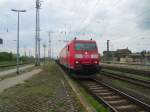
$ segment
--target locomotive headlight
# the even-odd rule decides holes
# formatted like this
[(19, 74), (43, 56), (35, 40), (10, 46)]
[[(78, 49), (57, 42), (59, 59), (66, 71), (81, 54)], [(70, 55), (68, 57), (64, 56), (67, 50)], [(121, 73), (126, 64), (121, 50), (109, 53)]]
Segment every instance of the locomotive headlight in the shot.
[(79, 62), (77, 61), (74, 62), (77, 64), (79, 64)]
[(94, 59), (100, 57), (96, 54), (92, 54), (91, 57), (92, 58)]
[(83, 58), (83, 55), (81, 54), (75, 54), (75, 57), (76, 59)]

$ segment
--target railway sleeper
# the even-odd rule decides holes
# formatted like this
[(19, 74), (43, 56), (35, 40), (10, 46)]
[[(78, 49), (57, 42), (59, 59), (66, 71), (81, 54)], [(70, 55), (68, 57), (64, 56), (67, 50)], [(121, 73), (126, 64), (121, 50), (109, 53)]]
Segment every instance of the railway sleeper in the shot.
[(119, 100), (107, 101), (112, 105), (121, 104), (119, 105), (127, 104), (129, 102), (127, 100), (123, 99), (117, 99)]
[(127, 100), (120, 98), (115, 98), (113, 99), (108, 99), (106, 100), (109, 104), (113, 106), (118, 105), (120, 106), (125, 105), (129, 103)]
[(99, 90), (104, 90), (106, 88), (100, 87), (89, 87), (89, 89), (94, 91)]
[(110, 95), (114, 95), (114, 93), (110, 92), (101, 92), (103, 93), (98, 93), (98, 95), (102, 96), (102, 97)]
[(86, 84), (87, 86), (92, 87), (103, 87), (101, 85), (91, 84)]
[(113, 96), (103, 96), (104, 99), (108, 101), (113, 101), (117, 100), (122, 99), (120, 96), (116, 95), (111, 95)]
[(90, 86), (94, 85), (92, 86), (98, 85), (92, 82), (86, 82), (87, 85), (92, 85)]
[(111, 106), (115, 107), (118, 111), (119, 112), (143, 112), (141, 111), (146, 112), (144, 111), (140, 108), (133, 104), (130, 104), (127, 100), (123, 99), (120, 99), (122, 98), (118, 99), (115, 98), (119, 98), (120, 97), (114, 97), (115, 99), (112, 100), (113, 99), (109, 100), (111, 99), (105, 101), (108, 102)]
[(94, 91), (97, 90), (103, 90), (105, 88), (101, 87), (89, 87), (89, 89)]
[(88, 84), (88, 87), (95, 89), (95, 88), (98, 89), (96, 88), (100, 89), (98, 88), (102, 89), (104, 88), (104, 87), (96, 85), (97, 86), (89, 86)]
[(117, 110), (119, 110), (121, 112), (139, 112), (141, 109), (142, 111), (142, 109), (133, 104), (126, 104), (128, 105), (116, 106), (115, 106)]
[(94, 90), (95, 93), (106, 92), (110, 92), (108, 90), (104, 89), (97, 89), (99, 90)]
[(130, 103), (126, 101), (124, 102), (120, 102), (120, 103), (116, 101), (117, 102), (113, 103), (107, 102), (114, 107), (116, 107), (117, 105), (117, 107), (121, 106), (125, 106), (130, 104)]

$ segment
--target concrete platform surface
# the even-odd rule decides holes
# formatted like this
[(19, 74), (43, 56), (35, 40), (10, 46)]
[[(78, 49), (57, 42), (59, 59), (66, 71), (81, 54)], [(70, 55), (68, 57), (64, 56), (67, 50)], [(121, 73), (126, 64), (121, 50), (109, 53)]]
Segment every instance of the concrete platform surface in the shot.
[[(4, 71), (0, 71), (0, 77), (3, 76), (5, 76), (16, 72), (16, 67), (15, 69), (11, 69)], [(26, 66), (20, 67), (20, 70), (23, 70), (29, 68), (34, 67), (34, 65), (28, 65)]]
[(110, 66), (124, 68), (128, 68), (137, 70), (150, 71), (150, 66), (146, 66), (138, 65), (134, 65), (120, 64), (112, 64), (114, 63), (110, 64), (106, 63), (101, 63), (102, 66)]
[(12, 87), (20, 83), (24, 83), (23, 82), (31, 77), (36, 74), (40, 73), (42, 70), (40, 69), (36, 69), (38, 70), (33, 70), (30, 72), (25, 73), (11, 78), (8, 78), (2, 81), (0, 81), (0, 93), (4, 91), (2, 90), (8, 89), (6, 88)]

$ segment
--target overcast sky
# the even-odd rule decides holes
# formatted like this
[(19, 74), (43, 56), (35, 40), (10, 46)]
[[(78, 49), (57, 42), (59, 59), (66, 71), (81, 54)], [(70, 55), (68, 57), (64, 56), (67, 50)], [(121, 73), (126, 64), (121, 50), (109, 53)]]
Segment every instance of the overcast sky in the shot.
[[(110, 49), (113, 50), (125, 48), (129, 47), (128, 48), (134, 52), (145, 50), (150, 50), (150, 0), (43, 0), (40, 12), (41, 36), (42, 44), (46, 43), (48, 46), (48, 31), (54, 32), (51, 35), (52, 39), (53, 49), (55, 56), (65, 44), (63, 41), (57, 41), (60, 40), (64, 40), (65, 36), (62, 32), (66, 31), (67, 33), (66, 39), (70, 40), (73, 39), (75, 36), (80, 39), (88, 39), (92, 38), (97, 41), (100, 53), (106, 50), (106, 41), (110, 39)], [(12, 40), (16, 40), (17, 26), (17, 14), (11, 11), (12, 8), (17, 9), (25, 9), (28, 11), (25, 13), (20, 13), (20, 41), (21, 53), (23, 53), (25, 47), (27, 50), (27, 52), (31, 51), (34, 56), (35, 30), (35, 0), (0, 0), (0, 38), (4, 38), (4, 45), (0, 46), (0, 50), (14, 51), (15, 53), (16, 47), (16, 42)]]

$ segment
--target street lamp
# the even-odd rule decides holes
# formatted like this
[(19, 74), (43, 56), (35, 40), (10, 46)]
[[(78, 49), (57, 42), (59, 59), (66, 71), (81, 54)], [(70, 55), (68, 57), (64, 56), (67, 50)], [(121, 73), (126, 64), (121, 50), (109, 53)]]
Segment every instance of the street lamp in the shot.
[(16, 73), (19, 74), (19, 16), (20, 12), (26, 12), (26, 10), (20, 10), (12, 9), (10, 10), (18, 13), (18, 25), (17, 38), (17, 69)]

